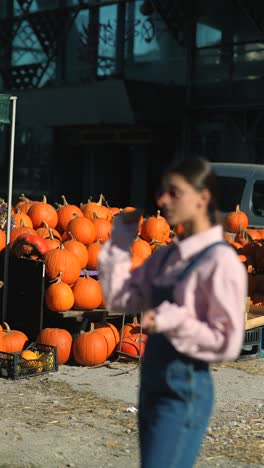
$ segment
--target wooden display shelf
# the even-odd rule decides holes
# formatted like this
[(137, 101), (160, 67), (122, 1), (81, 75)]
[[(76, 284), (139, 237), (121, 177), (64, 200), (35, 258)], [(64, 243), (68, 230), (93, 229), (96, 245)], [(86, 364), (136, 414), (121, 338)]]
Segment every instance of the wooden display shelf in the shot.
[(250, 300), (248, 297), (246, 302), (245, 321), (245, 330), (248, 330), (262, 326), (264, 326), (264, 306), (259, 306), (252, 304), (250, 304)]

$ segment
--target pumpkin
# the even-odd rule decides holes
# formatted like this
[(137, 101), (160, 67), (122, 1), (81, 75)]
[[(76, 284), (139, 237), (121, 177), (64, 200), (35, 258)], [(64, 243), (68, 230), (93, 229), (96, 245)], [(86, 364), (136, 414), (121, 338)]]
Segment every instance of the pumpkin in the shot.
[(167, 246), (168, 242), (168, 240), (165, 242), (157, 241), (156, 239), (152, 239), (152, 240), (149, 244), (151, 248), (152, 253), (156, 251), (161, 249), (163, 247)]
[(106, 219), (111, 221), (113, 216), (111, 210), (108, 206), (103, 205), (104, 197), (101, 193), (98, 202), (92, 202), (90, 199), (87, 203), (82, 205), (81, 208), (83, 215), (87, 218), (92, 221), (94, 220), (94, 216), (95, 214), (97, 218), (101, 218)]
[(19, 201), (20, 200), (15, 206), (15, 209), (18, 210), (18, 208), (22, 212), (26, 214), (33, 203), (37, 203), (39, 201), (34, 201), (30, 199), (27, 197), (22, 193), (19, 197)]
[(32, 367), (38, 372), (42, 372), (44, 366), (43, 363), (40, 358), (34, 351), (29, 350), (25, 349), (27, 350), (23, 350), (20, 355), (26, 362), (20, 362), (21, 367), (27, 367), (25, 368)]
[(170, 235), (170, 226), (167, 221), (164, 217), (160, 215), (160, 210), (157, 210), (156, 216), (151, 216), (143, 221), (141, 228), (141, 237), (148, 242), (150, 242), (154, 239), (159, 242), (166, 242)]
[(98, 308), (102, 302), (103, 298), (101, 288), (99, 281), (91, 277), (86, 273), (86, 277), (79, 277), (75, 283), (72, 287), (74, 298), (74, 304), (73, 308), (79, 310), (90, 310)]
[[(138, 333), (134, 333), (136, 334), (131, 334), (122, 340), (120, 352), (130, 355), (131, 355), (132, 359), (134, 357), (140, 357), (144, 355), (146, 343), (147, 343), (147, 335), (143, 333), (142, 334)], [(126, 359), (129, 360), (129, 357)]]
[(249, 237), (249, 240), (254, 240), (261, 239), (261, 233), (256, 229), (251, 228), (247, 228), (246, 232), (248, 237)]
[(27, 227), (33, 228), (33, 225), (30, 217), (25, 213), (23, 213), (19, 208), (16, 213), (14, 215), (15, 225), (16, 227), (20, 227), (21, 223), (21, 221), (23, 221), (23, 225)]
[(50, 250), (45, 254), (44, 259), (46, 268), (46, 272), (47, 276), (51, 279), (56, 279), (60, 273), (62, 273), (61, 280), (65, 283), (70, 284), (74, 284), (80, 276), (81, 270), (80, 263), (77, 257), (71, 252), (67, 249), (64, 248), (62, 243), (59, 248)]
[(5, 231), (0, 230), (0, 251), (4, 249), (6, 246), (6, 235)]
[(0, 351), (10, 353), (23, 351), (22, 350), (28, 341), (28, 337), (27, 336), (24, 332), (17, 330), (11, 330), (9, 326), (5, 321), (3, 324), (4, 326), (2, 331), (0, 331)]
[(42, 258), (48, 250), (47, 241), (43, 239), (36, 234), (30, 234), (26, 233), (24, 234), (20, 234), (12, 244), (11, 249), (12, 253), (19, 257), (24, 256), (36, 256), (36, 258)]
[(45, 293), (45, 302), (49, 310), (59, 312), (65, 311), (71, 309), (74, 303), (74, 296), (71, 287), (67, 284), (62, 282), (61, 278), (62, 274), (60, 274), (56, 281), (47, 287)]
[(79, 260), (81, 269), (83, 269), (86, 267), (88, 260), (88, 251), (85, 245), (81, 242), (75, 239), (73, 235), (70, 232), (71, 239), (63, 242), (63, 247), (72, 252), (78, 259)]
[(94, 366), (102, 364), (105, 362), (108, 356), (108, 345), (107, 340), (103, 334), (97, 333), (94, 328), (94, 324), (91, 324), (90, 331), (80, 333), (80, 335), (75, 338), (73, 344), (73, 357), (76, 363), (83, 366)]
[(43, 196), (43, 200), (41, 202), (35, 203), (32, 204), (27, 213), (31, 220), (35, 229), (40, 227), (44, 220), (51, 228), (55, 228), (58, 222), (58, 217), (56, 209), (50, 204), (48, 203), (47, 202), (46, 196)]
[(95, 235), (95, 240), (99, 240), (103, 242), (107, 241), (111, 236), (112, 232), (112, 222), (107, 219), (102, 218), (98, 218), (96, 214), (93, 221), (93, 223), (95, 228), (95, 232), (96, 236)]
[(70, 221), (67, 226), (67, 231), (72, 233), (75, 239), (83, 243), (84, 245), (88, 245), (94, 242), (96, 237), (96, 233), (95, 228), (93, 222), (89, 219), (85, 217), (77, 217), (77, 216), (73, 218), (75, 219), (70, 220)]
[(51, 228), (44, 220), (42, 224), (39, 228), (36, 229), (37, 234), (44, 239), (50, 239), (50, 230), (52, 233), (54, 238), (60, 240), (60, 241), (62, 240), (62, 236), (61, 235), (55, 228)]
[(121, 209), (117, 207), (110, 207), (110, 210), (112, 214), (112, 216), (114, 216), (118, 214), (120, 214)]
[(21, 223), (19, 227), (14, 227), (10, 232), (10, 242), (11, 246), (12, 244), (17, 238), (20, 234), (36, 234), (36, 230), (32, 228), (24, 226), (23, 220), (21, 220)]
[(123, 327), (123, 331), (120, 332), (123, 339), (130, 335), (131, 334), (140, 333), (140, 323), (139, 325), (136, 315), (133, 320), (133, 322), (129, 323), (125, 323)]
[(48, 328), (48, 327), (41, 330), (37, 336), (36, 342), (41, 344), (54, 346), (58, 347), (57, 348), (58, 365), (65, 364), (69, 359), (71, 354), (72, 342), (72, 337), (68, 330), (61, 328)]
[(101, 333), (106, 338), (108, 346), (108, 357), (112, 355), (120, 341), (120, 335), (118, 329), (113, 324), (105, 322), (106, 323), (96, 323), (94, 324), (94, 328), (97, 333)]
[(97, 270), (98, 266), (98, 259), (99, 253), (103, 244), (99, 241), (97, 241), (87, 246), (88, 257), (88, 261), (86, 267), (87, 269), (92, 270)]
[(238, 233), (242, 230), (247, 229), (248, 225), (248, 217), (246, 213), (240, 210), (239, 205), (236, 205), (236, 210), (229, 213), (225, 216), (224, 221), (225, 230), (232, 233)]
[(81, 217), (84, 215), (83, 214), (80, 208), (76, 205), (72, 204), (68, 204), (68, 203), (64, 195), (62, 195), (63, 204), (61, 204), (55, 203), (58, 207), (57, 211), (58, 219), (57, 229), (63, 232), (66, 230), (70, 220), (75, 218), (75, 216)]
[(134, 255), (141, 257), (144, 259), (145, 259), (150, 256), (152, 252), (150, 244), (139, 236), (137, 236), (132, 243), (130, 249), (131, 254)]
[(49, 233), (49, 237), (44, 239), (47, 245), (49, 251), (50, 250), (55, 249), (60, 247), (61, 243), (61, 241), (57, 238), (54, 237), (53, 230), (50, 228), (48, 229)]

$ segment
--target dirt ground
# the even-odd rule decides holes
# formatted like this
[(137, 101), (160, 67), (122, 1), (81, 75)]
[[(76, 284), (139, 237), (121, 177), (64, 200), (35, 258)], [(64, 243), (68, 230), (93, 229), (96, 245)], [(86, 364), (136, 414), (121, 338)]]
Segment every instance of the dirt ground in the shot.
[[(139, 369), (137, 364), (118, 361), (111, 364), (107, 367), (89, 368), (67, 365), (61, 366), (57, 372), (14, 381), (0, 378), (1, 425), (0, 430), (0, 467), (25, 468), (62, 468), (67, 467), (90, 468), (139, 468), (137, 420), (137, 400)], [(216, 404), (196, 468), (223, 467), (264, 467), (264, 359), (256, 359), (221, 365), (211, 366), (216, 390)]]

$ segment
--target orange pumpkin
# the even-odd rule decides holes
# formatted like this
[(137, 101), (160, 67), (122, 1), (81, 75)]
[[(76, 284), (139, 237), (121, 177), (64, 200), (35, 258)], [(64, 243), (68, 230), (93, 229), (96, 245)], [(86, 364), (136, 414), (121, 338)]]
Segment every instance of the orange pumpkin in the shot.
[(73, 235), (69, 233), (71, 235), (71, 239), (64, 242), (63, 241), (64, 248), (65, 248), (73, 253), (78, 259), (79, 260), (81, 269), (83, 269), (86, 267), (88, 260), (88, 251), (85, 245), (81, 242), (75, 239)]
[(164, 217), (160, 215), (160, 210), (158, 210), (155, 216), (151, 216), (143, 221), (141, 228), (141, 237), (148, 242), (150, 242), (154, 239), (160, 242), (166, 242), (170, 235), (170, 227), (167, 221)]
[(60, 274), (57, 280), (46, 288), (45, 295), (45, 302), (49, 310), (57, 312), (65, 311), (71, 309), (74, 303), (74, 296), (71, 287), (67, 284), (62, 282), (61, 279), (62, 274)]
[(37, 234), (41, 237), (45, 239), (50, 239), (50, 230), (52, 233), (54, 238), (60, 240), (60, 241), (62, 240), (62, 236), (61, 235), (55, 228), (51, 228), (44, 220), (42, 224), (39, 228), (36, 229)]
[(5, 231), (0, 230), (0, 251), (4, 249), (6, 246), (6, 235)]
[(125, 323), (124, 327), (123, 328), (123, 333), (121, 329), (121, 332), (122, 338), (125, 338), (131, 334), (136, 334), (140, 333), (140, 323), (139, 325), (136, 315), (133, 320), (133, 322), (129, 323)]
[[(146, 345), (147, 341), (147, 335), (143, 333), (142, 334), (138, 333), (134, 333), (136, 334), (131, 334), (126, 337), (122, 342), (120, 351), (133, 357), (139, 357), (144, 355)], [(129, 357), (126, 358), (129, 360)]]
[(149, 243), (140, 237), (138, 235), (135, 240), (132, 243), (130, 249), (132, 256), (135, 255), (144, 259), (145, 259), (150, 256), (152, 252), (151, 247)]
[(41, 344), (53, 346), (57, 346), (57, 351), (58, 363), (59, 365), (64, 364), (69, 360), (71, 354), (72, 342), (72, 337), (68, 330), (61, 328), (43, 328), (39, 333), (36, 339), (36, 342)]
[(63, 247), (62, 243), (59, 248), (50, 250), (45, 254), (44, 259), (46, 268), (46, 272), (47, 276), (51, 279), (56, 279), (60, 273), (62, 273), (61, 280), (65, 283), (70, 285), (75, 283), (79, 277), (81, 272), (80, 263), (77, 257), (71, 252)]
[(95, 228), (93, 222), (89, 219), (85, 217), (75, 217), (74, 219), (70, 220), (67, 227), (67, 231), (72, 233), (75, 239), (81, 242), (85, 245), (88, 245), (94, 242), (96, 237), (96, 233)]
[(63, 204), (61, 204), (55, 203), (58, 207), (57, 211), (58, 219), (57, 229), (63, 232), (66, 230), (70, 220), (75, 218), (76, 216), (80, 217), (84, 216), (80, 208), (76, 205), (72, 204), (68, 204), (68, 203), (64, 195), (62, 195)]
[(247, 231), (247, 236), (251, 239), (249, 240), (254, 240), (261, 239), (261, 233), (256, 229), (251, 228), (247, 228), (246, 233)]
[(242, 211), (240, 211), (239, 205), (236, 205), (236, 210), (229, 213), (225, 216), (224, 220), (225, 230), (232, 233), (238, 233), (248, 227), (248, 217), (246, 213)]
[(111, 221), (112, 217), (113, 216), (110, 208), (104, 205), (103, 206), (104, 197), (101, 193), (98, 202), (93, 202), (89, 200), (87, 203), (82, 205), (81, 208), (82, 211), (84, 216), (92, 221), (94, 220), (94, 219), (95, 214), (97, 218), (103, 218)]
[(3, 352), (13, 353), (14, 352), (18, 352), (22, 351), (22, 350), (28, 341), (28, 337), (27, 336), (24, 332), (17, 330), (11, 330), (9, 326), (5, 321), (3, 324), (4, 326), (2, 330), (1, 332), (0, 330), (0, 350)]
[(74, 304), (73, 308), (79, 310), (90, 310), (99, 308), (99, 307), (102, 302), (103, 298), (101, 288), (99, 281), (87, 275), (84, 277), (79, 277), (73, 286), (72, 289), (74, 297)]
[(111, 236), (112, 232), (112, 224), (110, 220), (102, 218), (97, 218), (96, 215), (93, 221), (93, 222), (95, 229), (95, 233), (96, 235), (95, 240), (99, 240), (103, 242), (107, 241)]
[(101, 333), (106, 338), (108, 346), (108, 356), (106, 357), (110, 357), (116, 349), (116, 348), (120, 341), (120, 335), (118, 329), (113, 324), (105, 322), (106, 323), (96, 323), (94, 324), (94, 328), (97, 333)]
[(88, 261), (86, 267), (87, 269), (92, 270), (97, 270), (98, 266), (98, 259), (99, 253), (101, 249), (103, 244), (99, 241), (96, 241), (87, 246), (88, 256)]
[(12, 244), (17, 238), (19, 236), (22, 234), (32, 234), (36, 235), (36, 230), (32, 228), (24, 226), (23, 220), (21, 220), (21, 225), (18, 227), (14, 227), (10, 232), (10, 242), (11, 246)]
[(31, 220), (29, 216), (25, 213), (23, 213), (19, 208), (18, 211), (14, 214), (15, 224), (16, 227), (20, 227), (21, 223), (21, 221), (23, 221), (23, 225), (27, 227), (33, 228), (33, 225)]
[(91, 324), (90, 331), (82, 333), (74, 339), (72, 350), (73, 350), (73, 357), (76, 363), (83, 366), (94, 366), (102, 364), (105, 362), (108, 356), (108, 345), (107, 340), (103, 334), (97, 333), (94, 329), (94, 324)]
[(43, 196), (43, 200), (41, 202), (35, 203), (32, 204), (27, 213), (31, 220), (35, 229), (40, 227), (44, 220), (51, 228), (55, 228), (58, 222), (58, 217), (56, 209), (51, 205), (52, 204), (47, 203), (47, 199), (46, 196)]

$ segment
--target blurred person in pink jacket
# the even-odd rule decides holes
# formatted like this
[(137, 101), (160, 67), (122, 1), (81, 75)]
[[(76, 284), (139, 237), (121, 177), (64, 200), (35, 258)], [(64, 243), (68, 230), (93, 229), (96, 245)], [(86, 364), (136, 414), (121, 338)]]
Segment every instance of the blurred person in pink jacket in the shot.
[(233, 248), (228, 245), (223, 236), (223, 227), (218, 220), (216, 200), (216, 179), (209, 162), (199, 157), (186, 159), (167, 168), (162, 178), (162, 187), (157, 198), (157, 203), (170, 225), (183, 224), (185, 235), (183, 239), (175, 238), (167, 246), (155, 252), (139, 267), (131, 271), (130, 246), (136, 236), (140, 211), (121, 213), (115, 219), (112, 237), (104, 244), (99, 257), (99, 274), (107, 309), (133, 315), (143, 311), (142, 325), (148, 336), (146, 347), (140, 369), (139, 409), (138, 415), (141, 468), (192, 468), (197, 458), (208, 424), (214, 401), (214, 389), (209, 367), (212, 362), (236, 359), (240, 355), (244, 334), (244, 313), (247, 290), (247, 272)]

